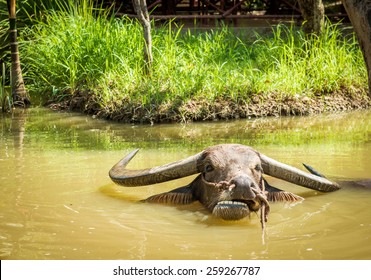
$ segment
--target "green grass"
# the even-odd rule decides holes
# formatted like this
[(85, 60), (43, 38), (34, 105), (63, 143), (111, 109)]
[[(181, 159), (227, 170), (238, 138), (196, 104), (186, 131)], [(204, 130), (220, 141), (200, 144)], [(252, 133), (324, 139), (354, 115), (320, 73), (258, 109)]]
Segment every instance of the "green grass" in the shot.
[(275, 94), (279, 98), (286, 96), (307, 96), (329, 94), (340, 91), (351, 92), (356, 89), (367, 90), (367, 74), (361, 51), (353, 34), (344, 36), (341, 25), (326, 24), (325, 32), (320, 36), (307, 36), (300, 29), (283, 25), (273, 26), (271, 36), (255, 34), (253, 37), (242, 32), (236, 34), (232, 28), (223, 27), (205, 32), (189, 31), (170, 23), (165, 26), (153, 29), (153, 67), (150, 75), (144, 75), (143, 48), (143, 38), (141, 26), (134, 20), (109, 16), (106, 12), (93, 9), (88, 0), (81, 0), (87, 5), (58, 11), (52, 10), (39, 21), (34, 21), (34, 25), (24, 31), (21, 47), (21, 56), (27, 88), (34, 94), (41, 94), (47, 97), (71, 94), (78, 89), (93, 90), (97, 96), (102, 107), (121, 106), (125, 103), (138, 104), (151, 109), (153, 105), (164, 104), (177, 104), (191, 100), (206, 100), (210, 102), (221, 99), (236, 101), (249, 99), (253, 95)]

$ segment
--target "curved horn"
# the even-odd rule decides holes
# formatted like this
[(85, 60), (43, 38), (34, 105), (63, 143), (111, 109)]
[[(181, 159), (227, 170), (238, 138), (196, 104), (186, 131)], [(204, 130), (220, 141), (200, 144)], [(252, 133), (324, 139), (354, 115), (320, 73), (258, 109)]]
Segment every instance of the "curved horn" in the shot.
[(126, 169), (126, 166), (129, 162), (136, 154), (139, 150), (138, 148), (130, 153), (116, 164), (112, 167), (109, 173), (110, 178), (116, 183), (120, 185), (129, 186), (140, 186), (154, 184), (172, 180), (188, 176), (194, 174), (199, 173), (197, 166), (197, 162), (200, 158), (202, 153), (199, 153), (195, 155), (182, 160), (171, 163), (164, 165), (151, 168), (147, 169), (137, 170), (130, 170)]
[(277, 178), (305, 187), (316, 190), (324, 192), (329, 192), (334, 191), (340, 189), (338, 185), (332, 182), (325, 178), (314, 175), (300, 170), (296, 168), (277, 161), (262, 154), (260, 156), (264, 173)]

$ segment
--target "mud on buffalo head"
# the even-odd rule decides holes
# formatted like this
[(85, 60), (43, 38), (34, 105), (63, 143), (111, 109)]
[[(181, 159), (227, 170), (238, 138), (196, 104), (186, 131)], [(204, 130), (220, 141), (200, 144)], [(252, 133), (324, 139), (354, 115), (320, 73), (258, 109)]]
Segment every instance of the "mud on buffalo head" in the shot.
[(303, 199), (292, 193), (278, 189), (269, 185), (262, 175), (266, 174), (301, 186), (320, 191), (327, 192), (339, 189), (338, 185), (322, 177), (302, 171), (294, 167), (276, 161), (262, 154), (247, 146), (236, 144), (222, 144), (220, 145), (212, 146), (197, 154), (182, 160), (164, 165), (142, 170), (130, 170), (125, 167), (138, 151), (133, 151), (111, 168), (109, 176), (117, 184), (129, 187), (140, 186), (159, 183), (184, 177), (194, 174), (199, 174), (190, 184), (170, 191), (149, 197), (145, 201), (150, 202), (180, 204), (188, 204), (199, 200), (214, 216), (226, 220), (238, 220), (248, 216), (252, 212), (256, 212), (263, 206), (267, 207), (266, 217), (269, 210), (268, 201), (297, 201)]

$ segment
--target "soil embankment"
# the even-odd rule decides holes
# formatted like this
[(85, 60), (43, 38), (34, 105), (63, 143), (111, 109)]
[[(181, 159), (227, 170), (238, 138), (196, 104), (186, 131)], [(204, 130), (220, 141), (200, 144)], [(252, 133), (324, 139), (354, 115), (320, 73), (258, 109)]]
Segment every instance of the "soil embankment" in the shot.
[(283, 96), (272, 93), (270, 94), (254, 95), (248, 100), (239, 100), (221, 99), (210, 101), (206, 99), (190, 100), (185, 102), (180, 100), (172, 103), (160, 104), (153, 104), (150, 106), (145, 106), (124, 101), (103, 106), (99, 99), (94, 93), (90, 92), (79, 91), (57, 103), (51, 102), (48, 106), (54, 109), (67, 110), (85, 113), (100, 118), (129, 123), (148, 123), (181, 122), (213, 120), (226, 120), (231, 119), (276, 116), (309, 115), (327, 112), (336, 112), (369, 108), (371, 104), (371, 99), (363, 92), (359, 92), (347, 93), (339, 92), (317, 96)]

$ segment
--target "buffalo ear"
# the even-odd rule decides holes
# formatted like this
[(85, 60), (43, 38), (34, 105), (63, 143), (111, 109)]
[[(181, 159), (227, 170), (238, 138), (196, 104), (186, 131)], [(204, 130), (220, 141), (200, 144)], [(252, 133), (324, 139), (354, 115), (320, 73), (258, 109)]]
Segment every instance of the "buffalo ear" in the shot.
[(284, 202), (296, 202), (304, 200), (305, 199), (300, 196), (296, 195), (290, 192), (283, 191), (280, 191), (276, 192), (268, 192), (267, 196), (267, 200), (271, 202), (283, 201)]
[(305, 199), (301, 197), (290, 192), (284, 191), (275, 187), (272, 186), (264, 179), (265, 190), (267, 194), (267, 200), (271, 202), (283, 201), (284, 202), (296, 202), (304, 200)]
[(189, 204), (197, 200), (193, 195), (192, 189), (189, 185), (187, 186), (181, 187), (168, 192), (162, 193), (155, 195), (151, 196), (148, 198), (143, 201), (145, 202), (155, 203), (174, 204)]
[(320, 173), (312, 167), (304, 163), (303, 162), (304, 167), (311, 173), (317, 176), (324, 178), (326, 178), (325, 176)]

